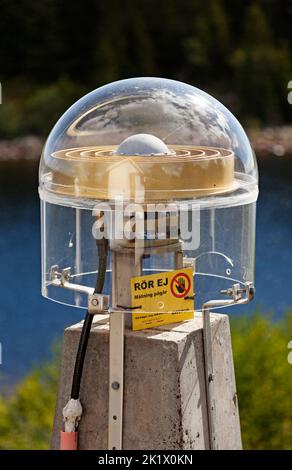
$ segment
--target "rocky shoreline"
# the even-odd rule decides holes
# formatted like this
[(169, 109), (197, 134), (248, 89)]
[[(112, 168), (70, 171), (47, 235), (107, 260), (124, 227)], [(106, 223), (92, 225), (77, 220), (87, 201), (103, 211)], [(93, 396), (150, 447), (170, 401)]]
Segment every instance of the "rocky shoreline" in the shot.
[(36, 162), (39, 160), (42, 150), (44, 142), (41, 138), (34, 136), (28, 136), (15, 139), (7, 140), (0, 140), (0, 162), (20, 162), (25, 161)]
[[(281, 127), (269, 127), (259, 130), (250, 130), (248, 133), (250, 139), (253, 147), (259, 159), (269, 156), (286, 157), (292, 158), (292, 126), (283, 126)], [(11, 162), (28, 161), (36, 163), (39, 159), (41, 154), (44, 142), (42, 138), (35, 136), (27, 136), (9, 140), (0, 140), (0, 162)]]
[(263, 129), (259, 130), (251, 130), (247, 133), (250, 139), (253, 147), (256, 153), (258, 158), (270, 156), (283, 157), (292, 157), (292, 126), (284, 126), (280, 127), (267, 127)]

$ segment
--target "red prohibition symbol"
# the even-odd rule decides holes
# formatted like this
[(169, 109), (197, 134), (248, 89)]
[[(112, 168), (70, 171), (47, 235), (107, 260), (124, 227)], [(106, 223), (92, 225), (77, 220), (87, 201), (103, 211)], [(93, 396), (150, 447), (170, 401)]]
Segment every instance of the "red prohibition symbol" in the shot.
[(182, 298), (186, 296), (190, 290), (191, 285), (191, 281), (189, 277), (189, 276), (184, 273), (177, 273), (173, 278), (170, 286), (172, 294), (177, 298)]

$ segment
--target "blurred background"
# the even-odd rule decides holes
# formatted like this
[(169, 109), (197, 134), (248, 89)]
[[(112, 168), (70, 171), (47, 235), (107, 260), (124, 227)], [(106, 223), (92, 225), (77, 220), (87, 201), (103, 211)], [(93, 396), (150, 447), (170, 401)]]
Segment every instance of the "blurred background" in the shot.
[(0, 367), (0, 448), (48, 448), (58, 369), (58, 346), (64, 327), (80, 320), (83, 312), (46, 301), (40, 297), (40, 238), (37, 181), (38, 162), (45, 137), (60, 115), (77, 99), (89, 91), (111, 81), (136, 76), (154, 76), (172, 78), (190, 83), (215, 96), (233, 112), (245, 127), (257, 154), (260, 173), (260, 191), (257, 225), (256, 278), (257, 295), (254, 303), (242, 311), (232, 310), (232, 332), (244, 447), (255, 449), (292, 448), (292, 366), (288, 364), (288, 342), (292, 337), (292, 276), (292, 106), (288, 101), (288, 94), (292, 89), (292, 0), (84, 0), (80, 2), (52, 0), (20, 0), (16, 3), (8, 0), (0, 0), (0, 79), (2, 86), (2, 102), (0, 109), (0, 333), (2, 348), (2, 363)]

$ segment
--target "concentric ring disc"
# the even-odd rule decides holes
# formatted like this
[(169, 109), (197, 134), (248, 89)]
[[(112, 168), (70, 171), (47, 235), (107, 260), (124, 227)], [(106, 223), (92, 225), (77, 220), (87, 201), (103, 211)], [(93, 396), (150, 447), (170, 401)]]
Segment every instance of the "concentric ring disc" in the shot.
[(109, 146), (85, 147), (60, 150), (53, 153), (53, 172), (51, 176), (51, 190), (58, 193), (74, 196), (108, 200), (118, 197), (127, 200), (157, 201), (190, 198), (227, 192), (231, 191), (235, 188), (234, 177), (234, 153), (230, 150), (222, 148), (195, 146), (185, 146), (169, 145), (170, 155), (137, 155), (125, 156), (113, 154), (117, 146)]

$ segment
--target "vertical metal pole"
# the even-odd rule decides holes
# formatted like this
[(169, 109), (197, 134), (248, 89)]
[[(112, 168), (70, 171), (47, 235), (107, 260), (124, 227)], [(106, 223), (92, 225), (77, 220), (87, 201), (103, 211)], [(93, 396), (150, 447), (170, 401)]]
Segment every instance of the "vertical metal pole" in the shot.
[(122, 450), (123, 426), (123, 393), (124, 371), (124, 332), (125, 326), (131, 327), (131, 316), (130, 312), (125, 313), (118, 305), (129, 307), (131, 304), (131, 295), (130, 278), (141, 274), (142, 265), (141, 263), (142, 257), (138, 257), (138, 262), (135, 261), (135, 250), (129, 250), (126, 252), (121, 251), (112, 251), (112, 288), (113, 310), (110, 314), (109, 353), (109, 406), (108, 429), (108, 449)]
[[(75, 229), (76, 236), (75, 241), (75, 259), (76, 273), (79, 274), (82, 272), (81, 251), (81, 241), (82, 243), (81, 236), (81, 210), (77, 208), (76, 210)], [(80, 293), (76, 292), (75, 295), (75, 305), (80, 307), (81, 299)]]
[(255, 291), (253, 283), (249, 282), (241, 286), (238, 282), (232, 285), (229, 289), (220, 291), (223, 294), (227, 295), (232, 298), (229, 300), (211, 300), (205, 303), (202, 308), (203, 322), (204, 357), (205, 365), (206, 388), (207, 396), (207, 406), (209, 427), (210, 449), (215, 450), (219, 449), (217, 432), (216, 431), (216, 409), (214, 387), (214, 378), (213, 355), (211, 330), (210, 309), (226, 306), (226, 307), (234, 304), (241, 305), (249, 303), (254, 297)]
[(109, 355), (109, 408), (108, 431), (108, 450), (122, 450), (122, 445), (123, 412), (123, 386), (124, 378), (123, 379), (124, 366), (124, 312), (118, 311), (117, 312), (113, 311), (110, 315)]
[(211, 329), (210, 310), (205, 304), (202, 311), (203, 319), (203, 336), (204, 350), (205, 372), (206, 387), (207, 401), (208, 423), (209, 427), (209, 432), (210, 450), (218, 450), (218, 443), (216, 429), (216, 409), (214, 389), (214, 374), (213, 361), (212, 338)]

